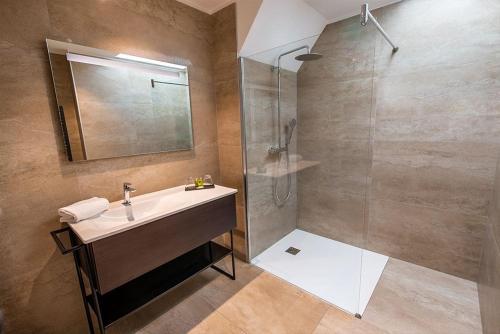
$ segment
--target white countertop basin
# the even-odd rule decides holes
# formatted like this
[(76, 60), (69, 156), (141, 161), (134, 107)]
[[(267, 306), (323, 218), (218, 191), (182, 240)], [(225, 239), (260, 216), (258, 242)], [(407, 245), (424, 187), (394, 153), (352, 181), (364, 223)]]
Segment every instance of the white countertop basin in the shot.
[(138, 196), (131, 197), (131, 206), (125, 206), (121, 204), (122, 201), (112, 202), (108, 210), (95, 217), (69, 224), (72, 229), (84, 243), (89, 243), (148, 223), (206, 203), (227, 196), (237, 193), (236, 189), (229, 188), (217, 185), (212, 189), (208, 189), (192, 191), (185, 191), (183, 186), (176, 187)]

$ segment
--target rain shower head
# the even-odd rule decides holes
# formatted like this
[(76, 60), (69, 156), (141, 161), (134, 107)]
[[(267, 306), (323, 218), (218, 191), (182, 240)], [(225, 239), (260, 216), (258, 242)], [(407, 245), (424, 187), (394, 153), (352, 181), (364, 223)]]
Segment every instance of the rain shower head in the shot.
[(306, 54), (302, 54), (295, 57), (295, 60), (302, 61), (312, 61), (317, 60), (323, 57), (321, 54), (315, 53), (304, 53)]
[(281, 58), (286, 55), (296, 52), (300, 50), (305, 50), (305, 53), (303, 53), (294, 57), (295, 60), (300, 61), (311, 61), (320, 59), (322, 56), (321, 54), (315, 53), (310, 52), (310, 48), (307, 44), (302, 46), (291, 50), (289, 50), (279, 55), (278, 60), (278, 70), (281, 66)]

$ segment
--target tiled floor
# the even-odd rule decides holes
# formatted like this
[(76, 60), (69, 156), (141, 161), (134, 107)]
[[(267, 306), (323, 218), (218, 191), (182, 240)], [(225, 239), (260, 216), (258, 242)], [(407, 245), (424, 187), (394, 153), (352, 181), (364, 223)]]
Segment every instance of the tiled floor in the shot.
[(476, 284), (451, 276), (394, 259), (390, 259), (361, 321), (324, 302), (310, 294), (274, 276), (248, 264), (237, 262), (237, 281), (231, 281), (209, 269), (133, 315), (126, 318), (111, 327), (108, 333), (169, 333), (214, 333), (218, 334), (233, 333), (259, 334), (266, 333), (318, 333), (339, 334), (419, 333), (426, 334), (441, 333), (468, 334), (481, 333)]

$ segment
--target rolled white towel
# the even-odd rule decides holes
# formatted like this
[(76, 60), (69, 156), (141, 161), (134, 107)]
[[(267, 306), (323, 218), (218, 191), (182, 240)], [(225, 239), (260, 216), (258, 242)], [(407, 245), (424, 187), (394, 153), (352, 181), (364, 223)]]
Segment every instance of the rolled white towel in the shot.
[(60, 218), (60, 222), (73, 223), (98, 215), (109, 208), (109, 201), (104, 198), (93, 197), (89, 199), (77, 202), (73, 204), (59, 209), (58, 211)]

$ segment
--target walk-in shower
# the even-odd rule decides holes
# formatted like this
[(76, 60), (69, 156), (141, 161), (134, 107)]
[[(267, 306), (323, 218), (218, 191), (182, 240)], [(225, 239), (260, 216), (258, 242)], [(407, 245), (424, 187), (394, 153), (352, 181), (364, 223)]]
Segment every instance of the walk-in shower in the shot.
[[(277, 136), (278, 138), (276, 146), (271, 146), (268, 150), (269, 154), (273, 155), (277, 155), (276, 175), (273, 181), (273, 191), (274, 199), (277, 205), (281, 206), (290, 198), (291, 192), (291, 183), (290, 160), (289, 145), (292, 139), (294, 129), (297, 123), (296, 119), (292, 118), (288, 125), (284, 127), (286, 136), (284, 146), (282, 146), (281, 135), (282, 130), (281, 125), (281, 90), (282, 86), (281, 77), (281, 61), (283, 57), (302, 50), (307, 52), (294, 57), (295, 60), (304, 62), (309, 61), (314, 61), (322, 58), (322, 55), (317, 53), (311, 53), (308, 44), (300, 47), (289, 50), (282, 53), (277, 57), (277, 68), (276, 66), (278, 80), (277, 105)], [(285, 164), (287, 182), (283, 197), (281, 196), (278, 188), (279, 180), (279, 170), (281, 166), (283, 152), (285, 155)]]
[[(244, 128), (248, 249), (251, 263), (304, 289), (353, 314), (362, 314), (387, 260), (387, 256), (365, 251), (363, 238), (367, 172), (365, 165), (369, 158), (372, 69), (360, 71), (364, 60), (351, 57), (350, 52), (356, 47), (370, 56), (369, 47), (375, 47), (375, 31), (361, 29), (358, 19), (352, 21), (352, 32), (333, 38), (327, 34), (324, 41), (318, 35), (246, 58), (241, 58), (242, 117)], [(338, 49), (331, 45), (332, 40), (342, 43)], [(349, 89), (357, 84), (363, 85), (354, 92)], [(363, 259), (372, 265), (364, 266)], [(359, 43), (362, 38), (368, 42)]]

